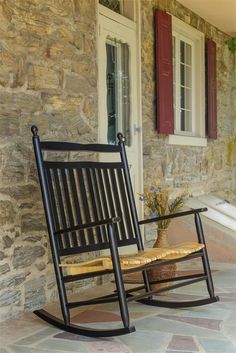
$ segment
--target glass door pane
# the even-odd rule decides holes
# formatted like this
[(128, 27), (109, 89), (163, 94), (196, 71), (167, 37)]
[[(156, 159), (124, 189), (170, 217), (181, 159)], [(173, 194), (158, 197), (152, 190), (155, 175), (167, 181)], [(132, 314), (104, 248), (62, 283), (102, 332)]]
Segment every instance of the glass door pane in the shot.
[(109, 39), (106, 43), (106, 68), (107, 104), (107, 119), (108, 123), (107, 142), (110, 144), (116, 144), (116, 136), (119, 131), (125, 135), (127, 145), (130, 145), (130, 91), (129, 68), (129, 47), (126, 43), (122, 43), (118, 41)]
[(108, 125), (107, 140), (109, 144), (115, 144), (116, 140), (117, 123), (117, 119), (118, 109), (116, 97), (117, 97), (118, 88), (116, 76), (117, 76), (117, 66), (116, 68), (117, 60), (117, 47), (114, 45), (106, 43), (107, 63), (106, 79), (107, 87), (107, 109)]
[(121, 7), (120, 0), (99, 0), (99, 3), (104, 6), (108, 8), (113, 11), (118, 13), (121, 14)]

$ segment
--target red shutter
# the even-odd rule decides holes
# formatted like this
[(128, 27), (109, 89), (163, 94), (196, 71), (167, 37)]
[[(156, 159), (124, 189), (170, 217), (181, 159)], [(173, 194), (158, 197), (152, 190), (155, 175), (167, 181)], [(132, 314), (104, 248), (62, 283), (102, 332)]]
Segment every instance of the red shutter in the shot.
[(155, 16), (156, 47), (156, 76), (157, 98), (157, 129), (159, 133), (166, 134), (174, 134), (174, 121), (173, 98), (173, 77), (172, 54), (172, 29), (171, 16), (164, 12), (156, 9)]
[(207, 91), (207, 110), (206, 108), (207, 116), (206, 122), (207, 124), (207, 135), (209, 138), (216, 139), (217, 137), (217, 99), (216, 88), (217, 90), (216, 83), (216, 43), (213, 41), (208, 39), (206, 43), (206, 67), (207, 71), (206, 75)]

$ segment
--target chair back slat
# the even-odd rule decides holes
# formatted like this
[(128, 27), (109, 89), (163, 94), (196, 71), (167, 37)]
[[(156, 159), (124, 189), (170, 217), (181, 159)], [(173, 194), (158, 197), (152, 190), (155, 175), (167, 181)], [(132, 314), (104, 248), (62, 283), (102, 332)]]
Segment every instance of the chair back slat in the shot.
[[(56, 195), (58, 203), (58, 212), (61, 229), (65, 229), (69, 227), (70, 225), (69, 219), (68, 219), (66, 211), (66, 206), (65, 192), (65, 188), (63, 184), (62, 173), (62, 169), (57, 169), (53, 170), (54, 174), (55, 185)], [(63, 236), (64, 249), (65, 248), (67, 248), (71, 246), (70, 241), (70, 235), (67, 231)]]
[[(76, 185), (74, 169), (70, 168), (69, 170), (68, 168), (68, 173), (70, 182), (71, 190), (71, 197), (74, 211), (75, 217), (75, 225), (78, 224), (82, 224), (81, 208), (79, 202), (78, 193)], [(78, 245), (85, 246), (86, 244), (85, 235), (83, 231), (79, 231), (81, 232), (78, 232), (79, 236), (79, 242), (77, 237), (77, 241)]]
[[(109, 218), (109, 213), (107, 199), (105, 189), (104, 180), (104, 176), (102, 170), (103, 169), (97, 169), (97, 175), (96, 184), (95, 182), (97, 189), (101, 190), (100, 191), (101, 205), (101, 212), (103, 216), (104, 220), (105, 219)], [(108, 241), (108, 238), (105, 239)]]
[[(53, 170), (49, 169), (50, 168), (45, 168), (46, 173), (47, 183), (49, 191), (52, 208), (54, 210), (53, 215), (54, 226), (56, 230), (59, 230), (60, 228), (59, 218), (57, 210), (57, 205), (55, 188), (55, 184), (53, 176)], [(59, 248), (63, 248), (63, 239), (62, 241), (63, 236), (64, 235), (60, 234), (58, 236), (57, 242), (58, 241)]]
[[(98, 215), (98, 220), (105, 219), (109, 218), (109, 214), (107, 205), (107, 201), (106, 201), (104, 188), (101, 169), (90, 169), (93, 180), (94, 191), (96, 196), (96, 204)], [(108, 242), (108, 238), (107, 229), (105, 226), (100, 227), (102, 234), (102, 241), (104, 242)]]
[[(72, 208), (73, 207), (72, 202), (70, 185), (70, 181), (67, 176), (68, 174), (68, 170), (66, 169), (62, 169), (61, 171), (62, 183), (64, 195), (64, 197), (65, 203), (64, 201), (65, 208), (65, 212), (67, 216), (68, 222), (70, 226), (71, 227), (75, 225)], [(70, 241), (71, 240), (73, 246), (78, 246), (78, 243), (75, 230), (74, 232), (73, 230), (71, 233)]]
[(130, 207), (129, 207), (126, 189), (126, 186), (124, 180), (124, 175), (122, 171), (123, 170), (117, 170), (117, 176), (120, 193), (122, 202), (123, 212), (124, 217), (125, 221), (126, 229), (126, 234), (129, 234), (131, 238), (132, 237), (134, 236), (134, 233), (131, 221)]
[[(90, 210), (89, 203), (90, 199), (89, 196), (91, 195), (87, 195), (86, 189), (85, 187), (84, 172), (82, 168), (76, 170), (78, 184), (80, 191), (81, 203), (82, 207), (82, 211), (84, 215), (84, 222), (82, 223), (89, 223), (93, 221), (94, 221), (91, 216), (90, 214), (91, 208)], [(87, 232), (87, 243), (90, 245), (95, 243), (93, 231), (91, 228), (84, 232)]]
[[(98, 220), (103, 218), (101, 217), (99, 217), (100, 211), (99, 199), (99, 195), (97, 195), (97, 191), (94, 184), (95, 184), (94, 175), (94, 174), (91, 175), (92, 170), (90, 169), (92, 168), (86, 168), (85, 171), (87, 180), (88, 188), (88, 192), (90, 196), (90, 208), (92, 213), (93, 219), (93, 221), (100, 221)], [(95, 229), (97, 236), (98, 242), (102, 242), (103, 241), (102, 238), (101, 229), (102, 228), (98, 227)]]
[[(113, 197), (112, 190), (111, 182), (109, 176), (109, 169), (103, 169), (104, 183), (106, 193), (108, 209), (109, 211), (109, 217), (121, 216), (116, 212), (115, 208), (115, 205)], [(118, 231), (118, 225), (116, 224), (114, 224), (114, 228), (115, 234), (119, 234)], [(116, 239), (119, 240), (119, 239), (120, 238)]]
[[(120, 196), (121, 196), (119, 191), (118, 188), (117, 173), (116, 175), (117, 170), (110, 169), (110, 174), (112, 186), (114, 198), (115, 203), (117, 211), (117, 214), (123, 214), (125, 218), (124, 212), (122, 210), (122, 206), (120, 200)], [(123, 217), (122, 216), (121, 222), (118, 223), (118, 227), (120, 230), (121, 239), (125, 240), (126, 238), (126, 234)]]

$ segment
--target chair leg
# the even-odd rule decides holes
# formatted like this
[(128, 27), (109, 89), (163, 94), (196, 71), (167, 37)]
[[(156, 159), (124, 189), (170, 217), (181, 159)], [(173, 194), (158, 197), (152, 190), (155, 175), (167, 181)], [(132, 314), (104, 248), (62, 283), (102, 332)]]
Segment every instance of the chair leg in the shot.
[(114, 228), (113, 224), (109, 224), (108, 227), (108, 233), (110, 244), (111, 255), (113, 264), (114, 274), (119, 302), (121, 317), (125, 328), (128, 328), (130, 324), (129, 316), (128, 307), (123, 279), (120, 263), (118, 250), (117, 247), (116, 240), (114, 232)]
[(61, 268), (60, 270), (59, 266), (55, 266), (55, 271), (57, 284), (58, 290), (59, 298), (61, 309), (62, 315), (65, 325), (69, 325), (70, 323), (70, 312), (68, 307), (67, 306), (68, 301), (67, 300), (66, 290), (65, 285), (62, 279)]
[(148, 273), (146, 269), (145, 271), (142, 271), (142, 274), (145, 288), (146, 292), (150, 292), (151, 290), (150, 282), (148, 277)]
[[(207, 277), (206, 281), (209, 294), (211, 298), (215, 296), (214, 291), (214, 287), (211, 272), (206, 246), (202, 249), (203, 252), (202, 261), (204, 272)], [(201, 219), (198, 213), (196, 213), (194, 217), (195, 217), (195, 222), (197, 234), (199, 242), (205, 245), (206, 245), (205, 241), (204, 233), (203, 231)]]

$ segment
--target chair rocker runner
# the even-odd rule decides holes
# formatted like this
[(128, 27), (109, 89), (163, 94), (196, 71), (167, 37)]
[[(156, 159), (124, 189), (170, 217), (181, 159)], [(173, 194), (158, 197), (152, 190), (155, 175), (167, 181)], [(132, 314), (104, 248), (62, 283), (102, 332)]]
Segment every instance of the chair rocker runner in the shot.
[[(69, 332), (87, 336), (102, 337), (121, 335), (135, 331), (135, 327), (130, 324), (128, 306), (129, 301), (136, 301), (149, 305), (173, 308), (202, 305), (215, 302), (219, 300), (215, 295), (201, 220), (199, 215), (205, 208), (190, 210), (156, 218), (138, 221), (125, 149), (124, 138), (119, 132), (118, 137), (119, 145), (90, 144), (83, 144), (63, 142), (40, 142), (37, 126), (32, 126), (33, 142), (47, 225), (63, 320), (58, 318), (43, 310), (38, 310), (34, 313), (54, 326)], [(174, 247), (159, 249), (144, 249), (140, 229), (141, 225), (163, 219), (181, 217), (192, 214), (194, 218), (196, 227), (197, 242), (182, 243)], [(118, 301), (122, 323), (121, 328), (107, 329), (100, 329), (77, 326), (71, 323), (70, 316), (70, 309), (81, 306), (115, 302)], [(66, 283), (77, 281), (113, 273), (116, 289), (114, 293), (88, 300), (73, 302), (68, 301), (66, 290)], [(201, 258), (203, 267), (202, 273), (182, 276), (150, 282), (147, 270), (175, 262), (191, 260), (197, 258)], [(192, 284), (201, 281), (205, 281), (209, 295), (203, 299), (191, 301), (166, 301), (154, 299), (154, 294)], [(128, 289), (122, 276), (138, 271), (142, 273), (143, 283), (137, 287)], [(101, 256), (83, 263), (79, 263), (79, 254), (97, 252), (105, 249), (110, 249), (110, 255)], [(99, 162), (98, 153), (113, 153), (117, 158), (118, 162)], [(137, 245), (137, 253), (129, 255), (120, 255), (119, 251), (122, 246)], [(70, 161), (58, 161), (58, 151), (67, 152), (69, 157), (74, 154)], [(168, 282), (168, 287), (156, 290), (151, 290), (151, 284)], [(90, 153), (89, 159), (84, 162), (75, 158), (85, 152)], [(51, 155), (57, 151), (57, 156), (54, 160), (44, 157), (44, 150)], [(77, 263), (69, 264), (67, 260), (71, 256), (73, 262), (77, 254)], [(91, 160), (91, 154), (96, 156), (96, 160)]]

